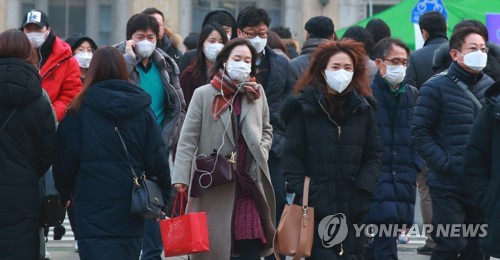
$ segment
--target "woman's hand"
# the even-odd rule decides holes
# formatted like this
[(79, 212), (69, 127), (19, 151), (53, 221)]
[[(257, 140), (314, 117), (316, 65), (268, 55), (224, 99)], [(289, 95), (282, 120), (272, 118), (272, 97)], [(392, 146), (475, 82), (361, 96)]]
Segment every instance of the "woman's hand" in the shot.
[(177, 183), (173, 185), (176, 191), (179, 192), (183, 192), (187, 191), (188, 186), (184, 184), (178, 183)]

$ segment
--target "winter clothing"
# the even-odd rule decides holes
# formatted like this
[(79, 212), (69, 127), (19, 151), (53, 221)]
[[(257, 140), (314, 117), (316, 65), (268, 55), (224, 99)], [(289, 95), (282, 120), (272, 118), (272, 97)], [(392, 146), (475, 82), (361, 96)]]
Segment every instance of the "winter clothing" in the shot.
[(96, 51), (97, 49), (98, 48), (96, 43), (89, 37), (85, 35), (81, 34), (74, 34), (74, 35), (68, 38), (65, 42), (69, 44), (71, 48), (72, 52), (74, 52), (82, 43), (86, 41), (89, 42), (90, 45), (93, 50)]
[[(170, 151), (178, 141), (180, 129), (184, 120), (186, 108), (184, 97), (179, 84), (179, 70), (174, 60), (157, 47), (150, 57), (150, 61), (156, 65), (161, 74), (162, 85), (165, 92), (167, 102), (165, 102), (165, 116), (163, 123), (160, 127), (162, 134), (162, 138), (167, 150)], [(125, 43), (122, 43), (115, 46), (123, 53), (126, 61), (131, 82), (138, 85), (140, 81), (138, 65), (140, 61), (135, 57), (125, 52)]]
[(39, 178), (46, 172), (53, 161), (55, 148), (55, 126), (56, 122), (50, 102), (47, 95), (42, 95), (41, 79), (36, 67), (21, 60), (13, 58), (0, 58), (0, 127), (13, 110), (18, 109), (8, 122), (0, 135), (0, 251), (3, 259), (39, 259), (39, 219), (40, 209), (39, 186)]
[(290, 77), (291, 76), (296, 82), (301, 77), (309, 64), (310, 55), (311, 55), (313, 51), (317, 48), (320, 43), (324, 41), (328, 41), (327, 39), (321, 38), (310, 38), (304, 42), (300, 55), (290, 61), (291, 73)]
[[(208, 155), (219, 149), (221, 155), (228, 155), (235, 150), (236, 142), (230, 118), (231, 110), (226, 109), (218, 120), (214, 120), (211, 110), (215, 95), (221, 94), (210, 83), (196, 89), (181, 132), (172, 178), (172, 182), (188, 185), (191, 189), (191, 183), (194, 171), (195, 156), (203, 154)], [(266, 97), (262, 88), (260, 88), (261, 97), (250, 102), (246, 97), (242, 98), (240, 122), (240, 129), (248, 147), (248, 154), (246, 162), (246, 172), (254, 182), (257, 190), (252, 194), (258, 209), (267, 242), (260, 250), (260, 255), (265, 256), (270, 254), (272, 250), (272, 240), (275, 229), (275, 202), (273, 189), (267, 164), (272, 141), (272, 128), (269, 122), (269, 112)], [(236, 183), (231, 183), (214, 186), (202, 190), (201, 196), (194, 198), (189, 198), (189, 211), (197, 212), (201, 211), (207, 213), (208, 230), (211, 250), (210, 252), (191, 255), (192, 260), (207, 259), (227, 259), (232, 255), (238, 255), (234, 250), (234, 240), (232, 236), (232, 224), (236, 194)]]
[(382, 145), (382, 163), (381, 174), (373, 196), (371, 200), (370, 210), (365, 219), (366, 223), (377, 224), (413, 224), (414, 211), (416, 191), (416, 175), (418, 170), (423, 170), (424, 166), (424, 162), (410, 145), (410, 124), (417, 93), (416, 88), (414, 92), (409, 85), (401, 84), (398, 90), (394, 91), (378, 73), (371, 85), (375, 97), (377, 101), (377, 108), (376, 112), (377, 118), (378, 131)]
[(150, 107), (151, 98), (145, 91), (130, 83), (120, 80), (106, 80), (98, 83), (90, 87), (83, 103), (77, 113), (67, 115), (60, 124), (57, 133), (57, 155), (53, 168), (55, 183), (63, 201), (69, 200), (73, 193), (80, 258), (85, 259), (138, 259), (144, 230), (144, 218), (130, 213), (131, 191), (134, 184), (128, 160), (115, 128), (117, 126), (127, 147), (131, 163), (137, 175), (145, 171), (149, 178), (156, 178), (157, 182), (164, 193), (170, 190), (168, 156), (162, 144), (160, 131)]
[[(281, 116), (287, 127), (285, 144), (282, 161), (285, 179), (297, 196), (302, 197), (305, 176), (311, 176), (309, 206), (314, 207), (316, 227), (325, 216), (339, 213), (343, 213), (347, 218), (348, 223), (360, 223), (369, 207), (369, 199), (375, 188), (380, 171), (380, 163), (381, 149), (374, 112), (364, 97), (359, 96), (355, 90), (351, 90), (344, 98), (346, 111), (344, 116), (327, 113), (325, 107), (328, 107), (327, 100), (320, 87), (308, 87), (299, 96), (288, 99), (282, 108)], [(342, 244), (348, 256), (361, 253), (363, 245), (357, 248), (354, 236), (349, 236)], [(324, 257), (315, 259), (337, 259), (340, 248), (340, 244), (323, 252), (318, 250), (318, 256)], [(315, 243), (321, 247), (321, 241), (315, 228)]]
[[(500, 45), (491, 42), (487, 42), (486, 45), (489, 49), (488, 53), (488, 57), (486, 66), (483, 70), (483, 73), (491, 77), (495, 82), (500, 80)], [(452, 61), (450, 54), (449, 44), (444, 43), (434, 52), (433, 65), (433, 70), (437, 73), (441, 72), (447, 69), (450, 65)]]
[(439, 75), (431, 78), (421, 87), (415, 108), (412, 123), (412, 141), (418, 152), (426, 162), (429, 169), (427, 177), (429, 187), (438, 187), (462, 193), (466, 191), (466, 182), (463, 171), (463, 153), (467, 138), (472, 128), (478, 109), (467, 95), (450, 77), (456, 77), (469, 87), (469, 88), (481, 102), (484, 102), (484, 92), (493, 82), (490, 77), (482, 73), (474, 75), (461, 68), (457, 63), (453, 62), (446, 75)]
[(446, 35), (433, 37), (428, 39), (422, 48), (414, 51), (410, 55), (409, 60), (409, 64), (406, 73), (405, 82), (410, 85), (417, 87), (419, 89), (429, 78), (435, 74), (434, 70), (432, 68), (432, 62), (434, 55), (435, 50), (439, 48), (443, 44), (447, 44), (448, 42)]
[(193, 73), (194, 73), (195, 68), (192, 66), (188, 66), (182, 73), (180, 77), (180, 85), (183, 91), (184, 96), (186, 103), (186, 107), (188, 108), (193, 95), (195, 89), (199, 87), (208, 83), (206, 72), (200, 71), (200, 75), (198, 77), (194, 77)]
[(198, 49), (193, 49), (185, 52), (182, 57), (179, 64), (179, 70), (181, 74), (190, 66), (196, 56), (197, 50)]
[(487, 104), (479, 113), (477, 117), (466, 147), (464, 155), (464, 161), (465, 173), (468, 178), (468, 183), (477, 201), (485, 215), (485, 224), (488, 224), (488, 232), (487, 236), (483, 238), (480, 244), (482, 252), (489, 256), (500, 258), (500, 250), (498, 246), (500, 243), (499, 225), (498, 220), (500, 216), (500, 205), (498, 202), (500, 186), (500, 161), (498, 160), (500, 153), (500, 84), (496, 83), (486, 91), (486, 95)]
[(51, 102), (56, 114), (58, 121), (61, 121), (64, 115), (67, 106), (80, 91), (82, 86), (82, 83), (80, 79), (80, 68), (76, 59), (72, 56), (72, 52), (70, 46), (59, 38), (54, 35), (54, 32), (51, 31), (43, 45), (38, 49), (40, 64), (40, 73), (42, 80), (42, 86), (50, 97)]
[(165, 36), (160, 40), (159, 47), (162, 50), (175, 61), (176, 65), (179, 65), (183, 55), (182, 56), (182, 52), (174, 46), (172, 44), (170, 40), (167, 36)]

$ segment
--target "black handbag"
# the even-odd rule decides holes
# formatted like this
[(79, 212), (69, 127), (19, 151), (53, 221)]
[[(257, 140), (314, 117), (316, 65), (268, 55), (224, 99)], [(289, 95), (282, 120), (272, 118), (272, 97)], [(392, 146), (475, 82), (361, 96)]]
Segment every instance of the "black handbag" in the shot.
[(40, 179), (39, 183), (40, 191), (43, 196), (39, 222), (40, 226), (45, 228), (50, 227), (57, 226), (63, 223), (66, 215), (66, 209), (62, 207), (59, 202), (60, 196), (55, 187), (55, 185), (52, 172), (52, 168), (49, 168), (45, 174)]
[(195, 170), (193, 179), (191, 183), (191, 190), (190, 197), (197, 197), (201, 195), (201, 188), (205, 189), (210, 187), (233, 182), (235, 174), (236, 152), (232, 152), (230, 156), (226, 157), (221, 154), (217, 153), (207, 156), (201, 155), (197, 157), (195, 164)]
[(161, 209), (165, 206), (161, 190), (157, 183), (151, 180), (146, 179), (145, 172), (142, 172), (141, 176), (137, 176), (131, 164), (129, 155), (128, 150), (124, 142), (119, 130), (115, 124), (115, 132), (117, 132), (127, 157), (129, 164), (133, 177), (134, 185), (132, 190), (131, 201), (131, 213), (136, 214), (148, 219), (161, 217), (163, 214)]

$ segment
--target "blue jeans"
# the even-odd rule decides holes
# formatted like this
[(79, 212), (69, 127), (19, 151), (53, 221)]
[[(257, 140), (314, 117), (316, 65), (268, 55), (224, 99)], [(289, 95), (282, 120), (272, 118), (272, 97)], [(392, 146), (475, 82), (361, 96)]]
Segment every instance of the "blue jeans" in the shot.
[(159, 222), (153, 219), (146, 219), (145, 222), (144, 236), (143, 238), (142, 253), (141, 260), (161, 260), (161, 255), (163, 250), (163, 246), (161, 236)]

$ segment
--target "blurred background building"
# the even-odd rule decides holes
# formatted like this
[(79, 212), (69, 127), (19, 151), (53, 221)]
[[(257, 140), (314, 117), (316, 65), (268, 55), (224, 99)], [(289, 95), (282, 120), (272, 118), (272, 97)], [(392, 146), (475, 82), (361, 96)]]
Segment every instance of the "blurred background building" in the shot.
[(198, 32), (204, 17), (209, 11), (218, 8), (224, 8), (230, 11), (235, 17), (240, 10), (249, 5), (255, 5), (267, 10), (272, 20), (271, 27), (281, 25), (290, 28), (293, 35), (301, 42), (305, 37), (304, 25), (309, 18), (318, 15), (324, 15), (330, 17), (334, 22), (336, 29), (342, 28), (369, 17), (370, 13), (376, 14), (402, 1), (400, 0), (0, 0), (0, 30), (21, 27), (23, 13), (35, 8), (45, 11), (49, 17), (50, 25), (57, 35), (64, 39), (75, 33), (85, 33), (97, 41), (99, 45), (108, 45), (125, 40), (125, 34), (126, 22), (131, 15), (142, 11), (148, 7), (156, 7), (165, 13), (165, 24), (184, 37), (191, 32)]

